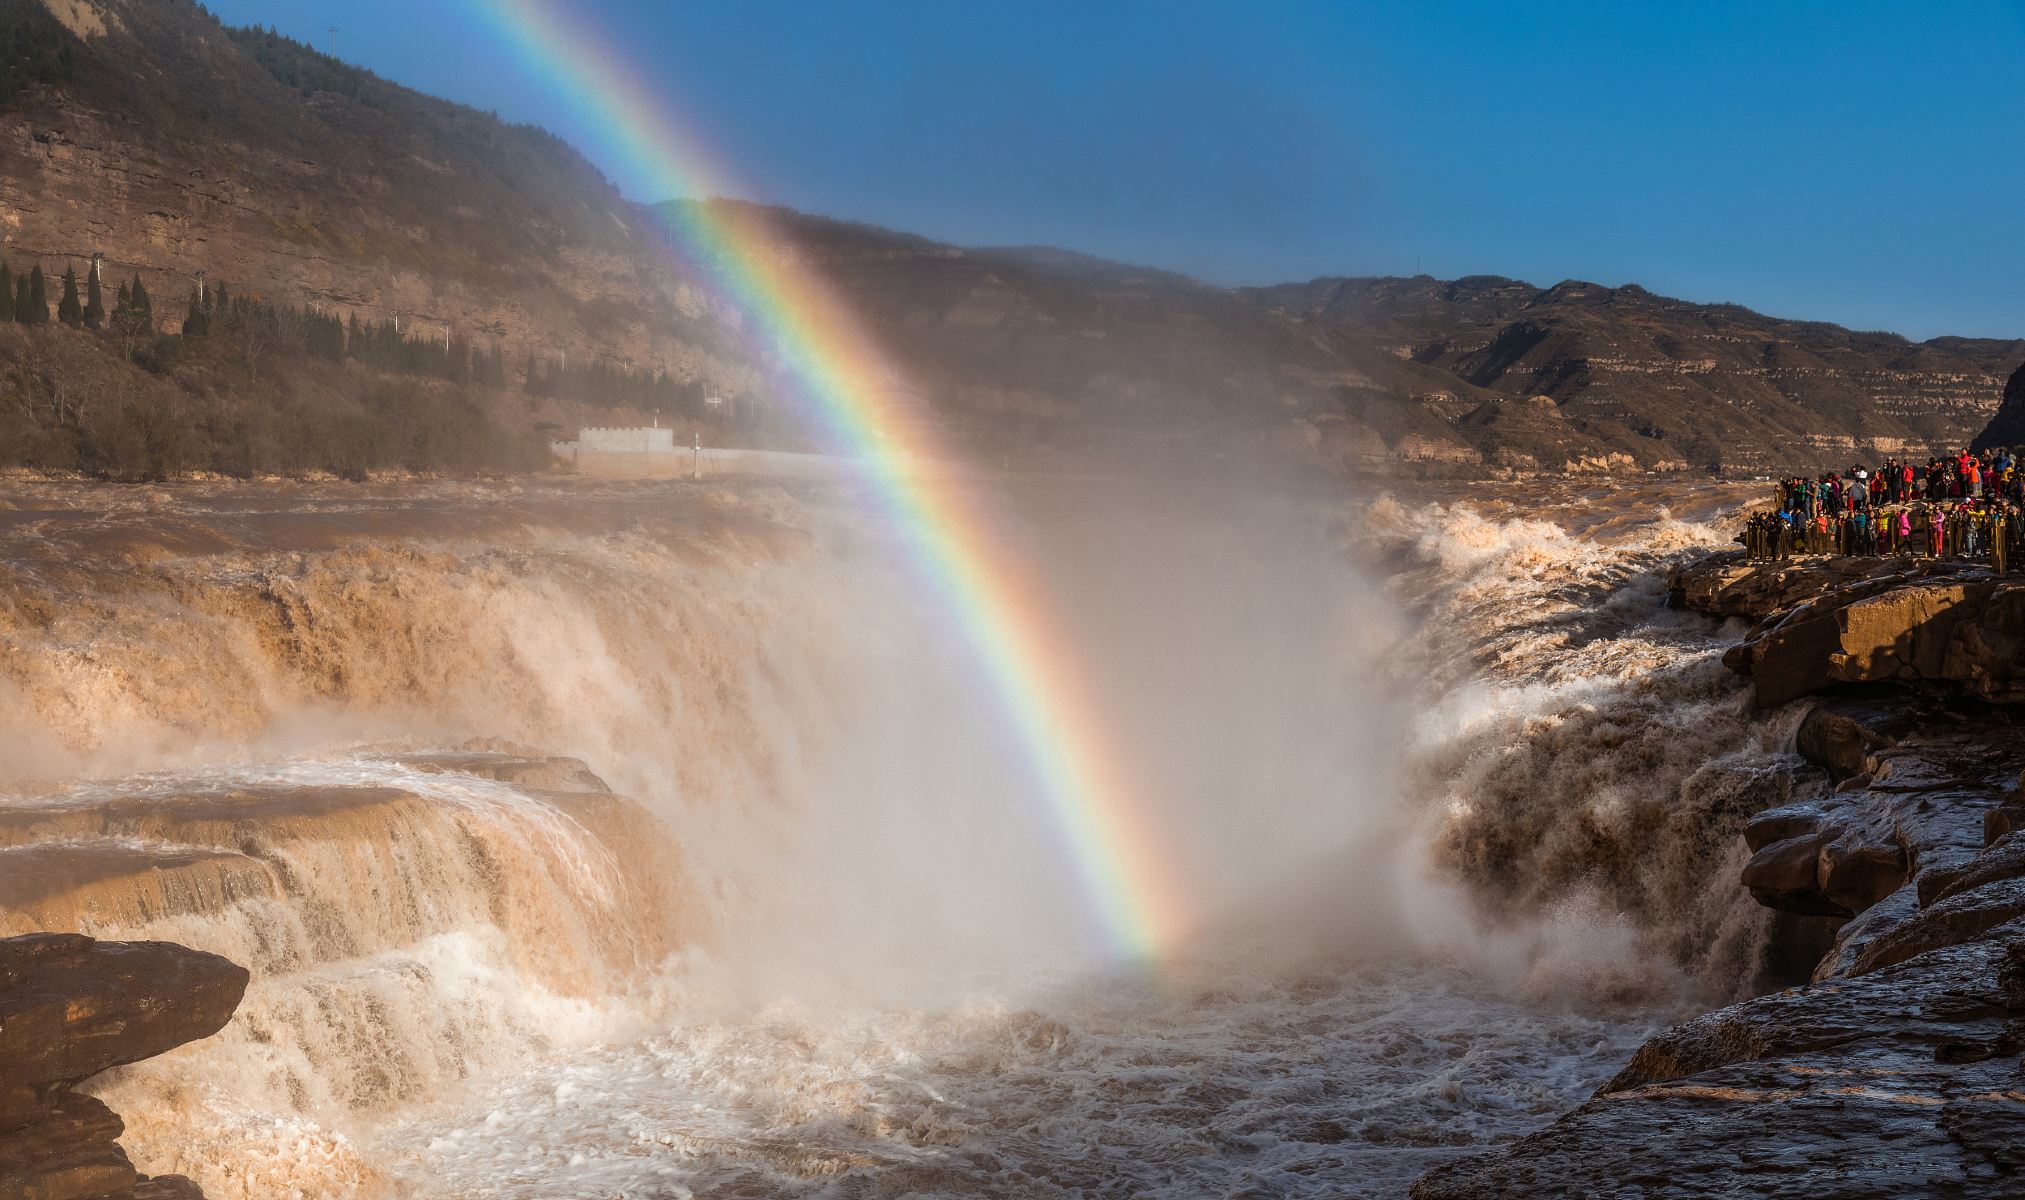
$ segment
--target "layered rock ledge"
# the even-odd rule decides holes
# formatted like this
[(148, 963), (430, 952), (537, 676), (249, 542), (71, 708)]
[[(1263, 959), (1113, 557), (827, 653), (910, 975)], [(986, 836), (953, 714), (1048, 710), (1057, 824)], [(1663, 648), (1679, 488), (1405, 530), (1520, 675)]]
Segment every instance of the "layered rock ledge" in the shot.
[(1724, 661), (1750, 680), (1760, 707), (1807, 704), (1794, 749), (1810, 764), (1793, 803), (1756, 814), (1745, 834), (1752, 856), (1738, 883), (1771, 909), (1839, 921), (1833, 944), (1805, 984), (1708, 1014), (1655, 1037), (1590, 1100), (1547, 1129), (1490, 1154), (1444, 1164), (1414, 1185), (1418, 1200), (1500, 1197), (1916, 1197), (2025, 1195), (2025, 804), (2025, 735), (2025, 580), (1965, 564), (1855, 557), (1752, 564), (1726, 553), (1675, 571), (1674, 603), (1714, 618), (1751, 623)]
[(201, 1200), (202, 1192), (183, 1176), (143, 1177), (117, 1143), (124, 1124), (105, 1104), (72, 1089), (103, 1070), (137, 1062), (218, 1032), (232, 1016), (248, 984), (248, 972), (222, 957), (163, 942), (101, 942), (79, 934), (43, 933), (0, 939), (0, 1200)]
[(2025, 701), (2025, 577), (1997, 574), (1977, 563), (1891, 557), (1811, 558), (1755, 565), (1733, 551), (1675, 571), (1671, 584), (1680, 605), (1710, 615), (1756, 622), (1744, 639), (1725, 656), (1726, 665), (1751, 678), (1759, 706), (1772, 708), (1837, 684), (1895, 683), (1938, 686), (1942, 692), (2010, 702)]

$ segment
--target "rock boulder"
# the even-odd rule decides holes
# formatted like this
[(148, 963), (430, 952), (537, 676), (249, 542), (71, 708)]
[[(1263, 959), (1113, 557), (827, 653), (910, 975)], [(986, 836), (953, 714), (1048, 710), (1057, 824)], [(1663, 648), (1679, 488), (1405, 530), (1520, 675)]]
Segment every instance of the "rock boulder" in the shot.
[(136, 1062), (217, 1032), (229, 1021), (247, 986), (248, 972), (223, 958), (168, 943), (99, 942), (78, 934), (48, 933), (0, 939), (0, 1200), (189, 1200), (202, 1194), (180, 1176), (147, 1180), (136, 1171), (116, 1141), (123, 1128), (119, 1117), (97, 1100), (70, 1090), (78, 1083), (110, 1067)]

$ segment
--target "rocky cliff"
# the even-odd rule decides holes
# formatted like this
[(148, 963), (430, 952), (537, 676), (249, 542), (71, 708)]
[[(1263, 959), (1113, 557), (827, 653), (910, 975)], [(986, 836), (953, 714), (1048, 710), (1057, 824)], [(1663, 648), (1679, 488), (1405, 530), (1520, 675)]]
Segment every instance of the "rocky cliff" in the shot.
[(1415, 1185), (1419, 1200), (1492, 1196), (1948, 1196), (2016, 1194), (2025, 1148), (2025, 798), (2019, 787), (2025, 758), (2011, 683), (2025, 657), (2011, 635), (2020, 584), (1978, 568), (1891, 560), (1807, 559), (1758, 567), (1721, 554), (1675, 573), (1675, 602), (1714, 617), (1756, 622), (1726, 662), (1751, 677), (1761, 705), (1810, 704), (1796, 736), (1795, 801), (1756, 814), (1744, 833), (1752, 855), (1739, 882), (1767, 907), (1837, 926), (1811, 982), (1700, 1017), (1654, 1038), (1591, 1100), (1546, 1130), (1495, 1154), (1448, 1164)]
[(2006, 384), (1999, 407), (1991, 422), (1974, 441), (1975, 448), (1980, 449), (1997, 446), (2025, 446), (2025, 365), (2021, 365), (2010, 377)]
[(78, 1084), (110, 1068), (140, 1061), (218, 1032), (228, 1022), (248, 985), (248, 972), (221, 957), (162, 942), (99, 942), (79, 934), (43, 933), (0, 939), (0, 1200), (203, 1200), (197, 1187), (181, 1176), (143, 1177), (116, 1142), (123, 1130), (122, 1120), (100, 1101), (74, 1090)]

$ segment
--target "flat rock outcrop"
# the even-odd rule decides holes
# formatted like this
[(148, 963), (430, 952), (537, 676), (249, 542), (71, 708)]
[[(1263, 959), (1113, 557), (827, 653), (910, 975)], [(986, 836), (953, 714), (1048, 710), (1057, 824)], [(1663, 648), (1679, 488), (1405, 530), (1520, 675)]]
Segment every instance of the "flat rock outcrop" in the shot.
[(1899, 558), (1808, 558), (1754, 567), (1731, 554), (1674, 572), (1673, 595), (1679, 605), (1719, 617), (1757, 616), (1757, 626), (1723, 659), (1732, 669), (1752, 679), (1758, 705), (1769, 708), (1842, 684), (1892, 683), (1935, 686), (1941, 691), (2003, 701), (2025, 700), (2025, 578), (2002, 576), (1976, 564)]
[(108, 1068), (137, 1062), (220, 1031), (236, 1009), (248, 985), (248, 972), (222, 957), (163, 942), (101, 942), (79, 934), (47, 933), (0, 939), (0, 1200), (201, 1200), (201, 1191), (181, 1176), (146, 1179), (134, 1167), (116, 1141), (124, 1129), (119, 1117), (99, 1101), (71, 1089)]
[(1672, 604), (1713, 616), (1759, 621), (1813, 599), (1840, 586), (1882, 575), (1895, 578), (1913, 565), (1910, 560), (1845, 557), (1793, 559), (1775, 563), (1753, 562), (1741, 550), (1720, 553), (1675, 570), (1668, 579)]

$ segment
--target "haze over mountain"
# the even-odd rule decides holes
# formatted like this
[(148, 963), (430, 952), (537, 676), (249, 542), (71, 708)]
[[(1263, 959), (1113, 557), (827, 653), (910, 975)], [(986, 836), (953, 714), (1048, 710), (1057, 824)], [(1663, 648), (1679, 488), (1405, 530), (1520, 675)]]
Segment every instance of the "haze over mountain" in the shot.
[[(405, 89), (279, 36), (227, 29), (187, 0), (0, 0), (0, 238), (13, 271), (86, 272), (93, 253), (105, 255), (107, 286), (137, 276), (158, 302), (156, 329), (175, 336), (200, 275), (266, 307), (392, 326), (413, 343), (443, 345), (446, 363), (336, 349), (318, 360), (302, 319), (218, 317), (224, 335), (143, 344), (54, 327), (0, 333), (0, 460), (147, 474), (179, 469), (519, 465), (532, 460), (539, 427), (641, 421), (656, 407), (710, 423), (705, 394), (730, 396), (743, 424), (708, 436), (791, 442), (798, 434), (766, 360), (666, 242), (660, 214), (627, 201), (581, 155), (549, 135)], [(793, 212), (747, 209), (791, 253), (814, 259), (867, 315), (927, 414), (968, 450), (1033, 463), (1124, 442), (1264, 446), (1328, 470), (1590, 467), (1759, 471), (1958, 446), (1988, 422), (2025, 340), (1906, 339), (1574, 282), (1544, 288), (1501, 278), (1328, 279), (1236, 290), (1047, 248), (968, 249)], [(358, 443), (342, 462), (278, 445), (304, 421)], [(132, 446), (184, 425), (202, 435), (126, 458)], [(449, 454), (487, 429), (484, 454)], [(423, 410), (429, 423), (377, 433)]]

